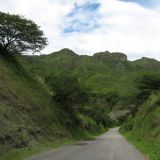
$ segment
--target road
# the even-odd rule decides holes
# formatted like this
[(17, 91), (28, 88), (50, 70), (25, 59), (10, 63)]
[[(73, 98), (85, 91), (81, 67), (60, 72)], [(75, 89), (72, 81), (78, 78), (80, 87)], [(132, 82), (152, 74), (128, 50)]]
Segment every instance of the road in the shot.
[(102, 135), (95, 140), (89, 141), (80, 142), (76, 144), (63, 147), (59, 149), (49, 151), (36, 156), (31, 157), (26, 160), (145, 160), (144, 156), (132, 145), (129, 143), (127, 141), (122, 135), (120, 135), (117, 128), (113, 128), (115, 129), (111, 129), (106, 133)]

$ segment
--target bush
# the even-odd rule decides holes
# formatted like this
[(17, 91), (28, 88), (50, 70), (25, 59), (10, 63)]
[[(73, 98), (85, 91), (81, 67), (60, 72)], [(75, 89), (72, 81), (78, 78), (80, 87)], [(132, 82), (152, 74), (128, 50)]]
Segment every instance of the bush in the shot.
[(84, 129), (89, 130), (96, 130), (97, 126), (97, 125), (96, 121), (91, 118), (91, 117), (81, 114), (78, 115), (82, 129), (86, 130)]
[(139, 92), (137, 96), (138, 99), (142, 99), (142, 101), (146, 100), (151, 94), (152, 93), (156, 93), (154, 92), (160, 91), (160, 74), (158, 73), (147, 73), (149, 74), (145, 74), (137, 79), (136, 81), (137, 83), (137, 87), (139, 90)]
[(121, 128), (122, 131), (126, 131), (127, 132), (132, 130), (133, 128), (134, 123), (134, 119), (133, 118), (129, 118), (126, 122), (125, 121)]
[(66, 73), (62, 72), (64, 73), (52, 74), (45, 78), (46, 83), (50, 86), (51, 90), (53, 93), (53, 99), (54, 99), (58, 102), (66, 105), (69, 104), (82, 104), (86, 102), (87, 102), (87, 95), (85, 90), (79, 83), (77, 78), (70, 73)]

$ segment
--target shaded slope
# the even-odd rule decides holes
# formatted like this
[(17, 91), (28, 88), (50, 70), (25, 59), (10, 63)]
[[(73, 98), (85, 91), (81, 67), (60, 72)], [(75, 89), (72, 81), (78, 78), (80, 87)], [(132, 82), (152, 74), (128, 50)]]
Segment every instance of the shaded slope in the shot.
[[(1, 155), (5, 153), (12, 148), (21, 148), (30, 146), (35, 145), (37, 140), (41, 137), (42, 138), (51, 136), (52, 137), (59, 137), (62, 133), (66, 133), (58, 121), (58, 111), (55, 107), (54, 103), (45, 87), (34, 79), (18, 62), (18, 61), (14, 59), (6, 60), (6, 58), (0, 56), (0, 151)], [(2, 148), (6, 147), (5, 152)]]

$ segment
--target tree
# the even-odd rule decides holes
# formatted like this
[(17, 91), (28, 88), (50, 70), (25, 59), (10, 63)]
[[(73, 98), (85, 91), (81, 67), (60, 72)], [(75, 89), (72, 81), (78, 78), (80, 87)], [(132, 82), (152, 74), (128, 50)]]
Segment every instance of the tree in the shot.
[(138, 88), (142, 90), (147, 90), (151, 92), (154, 91), (160, 90), (160, 74), (158, 73), (149, 73), (151, 74), (146, 74), (142, 76), (139, 80), (139, 83)]
[(45, 81), (48, 85), (53, 93), (53, 99), (60, 104), (59, 105), (59, 106), (62, 112), (61, 112), (60, 116), (66, 117), (65, 118), (65, 122), (68, 127), (77, 127), (77, 125), (80, 125), (81, 121), (81, 120), (78, 115), (81, 114), (82, 109), (84, 105), (84, 104), (88, 102), (88, 96), (86, 92), (86, 88), (80, 85), (78, 80), (77, 77), (76, 77), (69, 72), (60, 72), (52, 74), (45, 78)]
[(160, 91), (160, 74), (158, 73), (147, 73), (149, 74), (145, 74), (140, 77), (136, 80), (137, 84), (137, 88), (139, 89), (139, 92), (137, 97), (143, 100), (144, 98), (144, 100), (148, 98), (149, 97), (151, 93), (155, 92)]
[(27, 19), (22, 16), (18, 15), (0, 12), (0, 49), (3, 54), (10, 53), (8, 54), (19, 53), (24, 53), (27, 51), (32, 51), (33, 53), (41, 51), (47, 44), (47, 40), (44, 36), (44, 35), (43, 31), (41, 31), (39, 26), (32, 21)]
[(49, 76), (45, 78), (46, 83), (50, 86), (51, 90), (53, 93), (53, 98), (60, 103), (64, 104), (65, 105), (77, 104), (81, 104), (85, 103), (88, 99), (88, 97), (84, 87), (81, 86), (78, 81), (77, 77), (74, 76), (67, 72), (67, 73), (62, 72), (61, 74), (61, 72), (57, 74), (52, 74)]

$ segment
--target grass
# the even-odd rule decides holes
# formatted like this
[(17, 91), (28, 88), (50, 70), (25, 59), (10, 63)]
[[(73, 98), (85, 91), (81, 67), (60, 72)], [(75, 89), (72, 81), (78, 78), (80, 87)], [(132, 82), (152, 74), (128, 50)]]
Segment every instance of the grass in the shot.
[(22, 159), (22, 160), (32, 155), (37, 154), (41, 152), (44, 152), (51, 149), (60, 147), (61, 146), (68, 144), (72, 144), (74, 141), (75, 143), (74, 139), (64, 138), (66, 139), (57, 140), (53, 140), (53, 138), (50, 142), (49, 139), (44, 141), (44, 140), (39, 141), (36, 146), (28, 148), (25, 148), (13, 149), (8, 152), (6, 156), (6, 154), (1, 157), (0, 160), (18, 160)]
[(145, 156), (147, 160), (160, 160), (160, 144), (154, 141), (150, 141), (146, 139), (147, 140), (140, 140), (135, 136), (129, 132), (127, 133), (122, 134), (125, 136), (127, 140), (136, 146)]
[[(1, 156), (0, 159), (1, 160), (23, 160), (33, 155), (54, 149), (65, 146), (65, 145), (74, 144), (80, 141), (85, 140), (93, 140), (97, 138), (95, 137), (103, 133), (105, 131), (97, 132), (96, 132), (92, 134), (86, 131), (82, 133), (79, 133), (81, 132), (75, 134), (75, 136), (68, 138), (68, 137), (61, 139), (56, 139), (52, 137), (48, 137), (44, 139), (44, 138), (35, 144), (34, 145), (36, 146), (28, 148), (13, 149), (9, 151), (7, 155), (6, 154)], [(4, 146), (0, 146), (0, 150), (5, 150), (5, 148)]]
[[(55, 147), (62, 143), (66, 143), (67, 139), (56, 141), (57, 135), (63, 134), (67, 135), (70, 134), (64, 129), (64, 127), (59, 124), (57, 116), (58, 112), (55, 105), (47, 91), (44, 87), (25, 70), (21, 64), (15, 64), (19, 62), (17, 61), (11, 62), (5, 58), (0, 55), (0, 129), (0, 159), (9, 160), (18, 160), (28, 155), (38, 151), (43, 150), (43, 148), (47, 148), (52, 145), (46, 139), (46, 143), (41, 141), (36, 142), (36, 137), (44, 139), (44, 137), (52, 135), (53, 140), (51, 142), (55, 142)], [(27, 146), (33, 141), (34, 148), (33, 146), (29, 148), (21, 149)], [(28, 143), (24, 146), (20, 146), (25, 143)], [(68, 138), (69, 136), (63, 136)]]
[(121, 130), (122, 134), (124, 134), (127, 139), (132, 143), (146, 155), (147, 159), (148, 160), (160, 160), (160, 102), (160, 93), (158, 92), (156, 93), (152, 93), (144, 103), (143, 101), (143, 104), (139, 106), (138, 112), (133, 117), (128, 119), (127, 121), (122, 124)]

